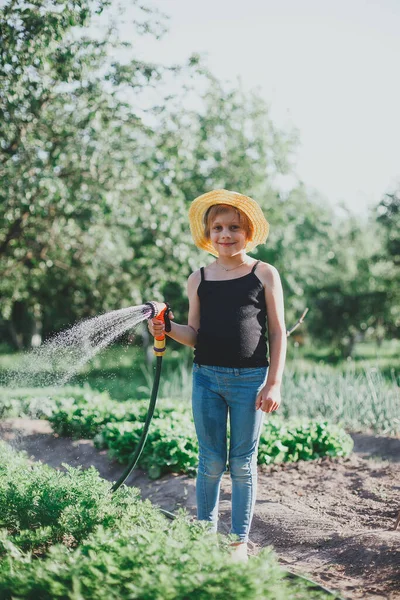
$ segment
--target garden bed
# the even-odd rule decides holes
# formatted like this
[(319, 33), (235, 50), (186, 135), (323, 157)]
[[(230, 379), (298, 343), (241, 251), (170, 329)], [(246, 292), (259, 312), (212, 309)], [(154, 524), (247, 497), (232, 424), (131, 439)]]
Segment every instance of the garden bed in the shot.
[[(329, 588), (339, 591), (344, 598), (395, 599), (400, 597), (400, 530), (393, 530), (395, 519), (400, 508), (400, 439), (355, 434), (353, 438), (355, 443), (354, 454), (348, 458), (338, 457), (259, 467), (259, 481), (256, 507), (251, 533), (251, 553), (257, 554), (262, 547), (272, 545), (284, 567), (294, 572), (305, 574)], [(73, 440), (56, 436), (46, 420), (9, 419), (2, 422), (0, 437), (26, 451), (33, 460), (40, 460), (59, 469), (62, 463), (87, 467), (94, 465), (105, 479), (116, 480), (124, 468), (107, 457), (107, 452), (95, 450), (92, 440)], [(184, 475), (168, 474), (157, 480), (151, 480), (141, 469), (133, 473), (127, 484), (140, 488), (143, 497), (167, 510), (174, 511), (183, 505), (195, 519), (195, 479)], [(231, 487), (229, 475), (225, 474), (222, 481), (220, 511), (220, 532), (229, 532)]]

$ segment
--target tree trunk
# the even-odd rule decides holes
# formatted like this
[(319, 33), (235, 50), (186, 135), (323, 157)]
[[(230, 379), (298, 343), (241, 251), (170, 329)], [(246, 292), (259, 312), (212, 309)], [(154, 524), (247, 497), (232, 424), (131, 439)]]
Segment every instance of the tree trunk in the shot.
[(12, 343), (14, 348), (18, 350), (22, 350), (23, 348), (22, 336), (17, 332), (15, 325), (13, 321), (9, 321), (8, 324), (8, 328), (10, 335), (11, 341)]
[(345, 348), (345, 357), (347, 358), (351, 358), (353, 354), (354, 350), (355, 342), (355, 335), (351, 334), (350, 334), (349, 338), (350, 338), (348, 343), (346, 347)]
[[(32, 341), (35, 335), (39, 335), (40, 322), (38, 323), (32, 314), (26, 302), (22, 301), (16, 301), (13, 305), (11, 315), (11, 319), (9, 323), (9, 330), (12, 341), (17, 350), (30, 349), (32, 346)], [(36, 336), (35, 341), (36, 342), (38, 338)]]

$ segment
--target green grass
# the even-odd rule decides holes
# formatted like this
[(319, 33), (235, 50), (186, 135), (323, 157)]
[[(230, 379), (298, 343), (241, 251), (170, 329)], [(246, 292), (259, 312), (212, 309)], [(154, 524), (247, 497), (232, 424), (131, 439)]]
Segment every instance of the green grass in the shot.
[(390, 381), (378, 368), (365, 366), (361, 369), (356, 369), (353, 364), (341, 371), (334, 369), (316, 367), (314, 371), (302, 372), (292, 365), (287, 368), (283, 384), (283, 399), (282, 409), (285, 416), (299, 416), (312, 418), (318, 415), (343, 426), (350, 431), (368, 431), (381, 434), (392, 435), (400, 435), (400, 389), (394, 377)]
[[(368, 431), (389, 435), (400, 435), (399, 413), (400, 353), (400, 341), (385, 341), (380, 348), (371, 343), (357, 344), (353, 360), (329, 365), (323, 358), (325, 350), (315, 350), (311, 358), (310, 350), (291, 346), (285, 372), (283, 384), (283, 403), (279, 412), (285, 417), (296, 416), (310, 418), (322, 417), (341, 425), (350, 431)], [(93, 390), (109, 392), (111, 398), (121, 401), (132, 399), (148, 399), (152, 388), (155, 364), (146, 365), (142, 348), (131, 346), (126, 347), (114, 346), (98, 355), (78, 374), (68, 384), (72, 386), (88, 386)], [(191, 372), (192, 352), (190, 348), (182, 347), (180, 351), (168, 348), (164, 360), (159, 393), (159, 397), (175, 398), (190, 403), (191, 391)], [(7, 369), (17, 369), (21, 354), (0, 354), (0, 373), (7, 374)]]
[[(83, 368), (68, 381), (68, 385), (75, 386), (89, 385), (90, 387), (99, 391), (108, 391), (113, 398), (119, 400), (126, 400), (132, 398), (147, 398), (155, 370), (155, 363), (147, 364), (144, 350), (136, 346), (113, 346), (103, 351), (86, 364)], [(0, 385), (4, 387), (12, 383), (14, 377), (21, 380), (23, 387), (34, 387), (42, 384), (44, 378), (40, 377), (40, 370), (35, 374), (23, 373), (24, 363), (27, 352), (0, 354)], [(166, 353), (163, 362), (163, 381), (168, 380), (170, 376), (176, 379), (175, 372), (184, 369), (186, 373), (192, 361), (192, 350), (183, 346), (180, 351), (170, 349)], [(43, 364), (43, 373), (51, 371), (51, 367), (47, 364)], [(180, 378), (185, 380), (185, 375), (181, 372)], [(50, 385), (54, 385), (52, 380)]]
[(384, 376), (390, 379), (394, 370), (400, 378), (400, 340), (392, 339), (394, 340), (385, 340), (380, 347), (372, 341), (359, 343), (355, 345), (352, 357), (346, 360), (340, 359), (331, 349), (324, 347), (300, 347), (289, 342), (287, 355), (288, 363), (294, 363), (298, 364), (302, 371), (314, 368), (316, 364), (323, 366), (331, 366), (340, 370), (345, 370), (351, 364), (356, 371), (362, 371), (367, 367), (377, 367)]

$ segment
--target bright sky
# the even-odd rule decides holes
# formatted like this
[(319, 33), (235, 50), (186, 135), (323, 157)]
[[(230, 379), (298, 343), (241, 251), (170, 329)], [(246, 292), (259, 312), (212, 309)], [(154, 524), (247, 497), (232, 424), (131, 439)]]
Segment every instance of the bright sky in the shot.
[(151, 4), (170, 16), (168, 32), (160, 42), (143, 38), (140, 44), (144, 57), (159, 62), (181, 62), (193, 52), (205, 54), (209, 68), (218, 78), (234, 80), (238, 75), (247, 89), (259, 87), (271, 110), (275, 122), (279, 127), (294, 126), (299, 130), (301, 144), (298, 148), (296, 170), (298, 176), (309, 188), (318, 190), (332, 204), (342, 201), (355, 213), (365, 213), (368, 205), (376, 203), (400, 181), (400, 0), (251, 0), (152, 0)]

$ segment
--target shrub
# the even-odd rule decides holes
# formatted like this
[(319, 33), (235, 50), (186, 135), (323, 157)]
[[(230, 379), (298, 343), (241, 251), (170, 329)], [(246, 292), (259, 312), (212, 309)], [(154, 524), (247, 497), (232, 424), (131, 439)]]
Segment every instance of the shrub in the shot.
[[(353, 446), (352, 438), (340, 427), (321, 420), (313, 422), (296, 419), (285, 421), (274, 415), (265, 423), (261, 434), (258, 455), (258, 464), (265, 464), (315, 459), (324, 456), (345, 456), (351, 453)], [(173, 417), (158, 418), (153, 419), (145, 445), (139, 461), (138, 465), (147, 470), (150, 477), (157, 478), (168, 472), (184, 472), (191, 476), (195, 476), (198, 459), (198, 444), (192, 419), (190, 414), (176, 411)], [(124, 422), (107, 424), (95, 439), (95, 445), (99, 448), (109, 448), (109, 456), (123, 463), (128, 462), (141, 438), (143, 423)]]
[[(49, 417), (54, 431), (60, 435), (73, 437), (74, 439), (91, 438), (95, 437), (106, 424), (126, 421), (144, 423), (149, 407), (149, 402), (142, 400), (134, 400), (123, 402), (112, 401), (106, 393), (94, 393), (90, 396), (72, 403), (60, 402)], [(154, 412), (154, 417), (165, 417), (176, 411), (178, 404), (164, 399), (157, 402)]]
[(160, 527), (164, 521), (162, 515), (152, 511), (150, 502), (139, 502), (139, 490), (122, 487), (114, 496), (110, 494), (111, 484), (100, 478), (98, 472), (93, 467), (84, 471), (67, 466), (67, 473), (62, 473), (40, 463), (29, 465), (22, 455), (15, 453), (2, 441), (0, 447), (0, 527), (5, 527), (14, 538), (14, 543), (26, 550), (40, 546), (44, 543), (48, 545), (65, 540), (71, 545), (75, 545), (83, 539), (99, 525), (111, 527), (123, 518)]
[[(71, 388), (68, 393), (53, 394), (51, 413), (48, 417), (55, 432), (63, 436), (70, 436), (76, 439), (94, 438), (97, 448), (109, 448), (109, 456), (123, 463), (128, 463), (140, 440), (149, 405), (147, 400), (119, 402), (110, 399), (108, 393), (95, 392), (87, 388)], [(344, 456), (351, 452), (354, 443), (340, 426), (331, 424), (325, 419), (309, 420), (294, 418), (284, 419), (277, 415), (268, 415), (261, 434), (258, 456), (258, 464), (267, 464), (277, 462), (315, 459), (324, 456)], [(157, 478), (168, 472), (181, 472), (195, 476), (198, 459), (198, 444), (189, 403), (160, 399), (156, 406), (146, 442), (138, 464), (147, 471), (150, 477)], [(23, 404), (34, 401), (39, 402), (40, 397), (25, 395), (23, 390), (19, 396), (12, 397)], [(47, 391), (42, 398), (48, 398)]]
[[(258, 556), (247, 563), (232, 563), (226, 550), (233, 536), (210, 536), (207, 522), (188, 522), (186, 513), (182, 509), (173, 522), (168, 521), (149, 501), (140, 502), (137, 491), (123, 486), (114, 494), (110, 494), (110, 484), (100, 479), (94, 468), (85, 472), (70, 468), (63, 474), (41, 464), (29, 465), (23, 455), (14, 453), (2, 442), (0, 448), (0, 525), (0, 551), (4, 558), (0, 562), (0, 597), (5, 600), (16, 598), (31, 600), (76, 599), (120, 600), (127, 599), (183, 600), (188, 598), (226, 600), (224, 599), (277, 600), (327, 598), (326, 594), (318, 594), (304, 581), (288, 580), (278, 565), (271, 548), (263, 549)], [(24, 553), (23, 548), (33, 552)]]
[(346, 456), (350, 454), (353, 448), (353, 440), (342, 428), (323, 420), (316, 421), (293, 419), (286, 421), (274, 416), (266, 422), (261, 434), (258, 455), (258, 464), (265, 464), (284, 462), (292, 462), (300, 460), (310, 460), (325, 456)]
[[(160, 415), (152, 420), (147, 439), (138, 463), (143, 468), (147, 470), (150, 477), (157, 478), (168, 472), (184, 472), (195, 476), (198, 459), (198, 444), (192, 419), (189, 413), (176, 410), (173, 415)], [(106, 425), (95, 439), (95, 445), (100, 448), (109, 448), (109, 456), (123, 463), (128, 462), (136, 447), (139, 442), (143, 429), (143, 423), (126, 421), (121, 423), (110, 423)]]

